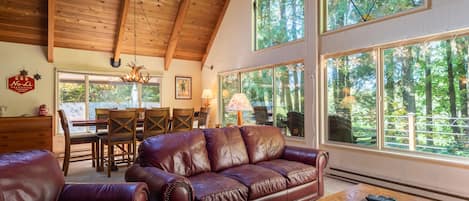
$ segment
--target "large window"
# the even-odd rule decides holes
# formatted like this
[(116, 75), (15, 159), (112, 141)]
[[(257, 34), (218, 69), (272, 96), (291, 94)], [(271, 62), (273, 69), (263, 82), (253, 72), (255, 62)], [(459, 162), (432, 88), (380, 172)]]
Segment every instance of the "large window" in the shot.
[(303, 38), (304, 34), (304, 0), (255, 0), (254, 4), (255, 14), (255, 49), (258, 50)]
[(293, 63), (285, 65), (276, 65), (269, 67), (253, 70), (248, 70), (240, 72), (226, 73), (220, 75), (221, 101), (222, 121), (224, 126), (236, 124), (236, 112), (230, 112), (225, 109), (233, 94), (241, 92), (245, 93), (254, 109), (252, 112), (243, 112), (244, 124), (273, 125), (282, 128), (282, 132), (287, 136), (304, 137), (304, 67), (303, 63)]
[[(157, 77), (152, 77), (149, 83), (145, 84), (127, 83), (122, 82), (119, 77), (115, 76), (101, 75), (89, 75), (74, 73), (70, 73), (58, 72), (58, 79), (59, 80), (58, 87), (59, 95), (58, 108), (64, 110), (69, 120), (74, 120), (95, 119), (95, 108), (116, 108), (120, 109), (140, 107), (144, 107), (148, 108), (155, 107), (160, 107), (160, 87), (161, 79)], [(82, 127), (71, 127), (71, 132), (82, 132), (90, 128)]]
[(377, 19), (383, 19), (387, 16), (391, 16), (400, 13), (408, 13), (420, 9), (424, 9), (428, 7), (428, 0), (322, 0), (323, 8), (326, 9), (322, 12), (326, 12), (324, 26), (325, 26), (323, 31), (330, 31), (339, 29), (347, 26), (370, 21)]
[[(328, 127), (327, 138), (328, 142), (335, 142), (355, 144), (363, 144), (390, 150), (403, 150), (464, 157), (469, 157), (469, 101), (467, 79), (469, 75), (468, 65), (469, 55), (469, 35), (442, 36), (438, 39), (428, 38), (404, 45), (398, 44), (375, 49), (368, 52), (363, 52), (335, 57), (326, 58), (327, 101)], [(382, 97), (382, 101), (376, 101), (376, 97)], [(380, 53), (379, 57), (373, 56)]]

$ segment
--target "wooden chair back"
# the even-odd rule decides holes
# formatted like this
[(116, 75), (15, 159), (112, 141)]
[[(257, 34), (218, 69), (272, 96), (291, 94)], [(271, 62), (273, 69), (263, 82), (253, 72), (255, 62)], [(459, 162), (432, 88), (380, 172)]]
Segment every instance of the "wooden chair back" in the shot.
[(179, 109), (175, 108), (174, 110), (173, 108), (173, 114), (171, 130), (173, 132), (184, 131), (188, 131), (192, 130), (193, 126), (194, 116), (194, 110), (193, 108), (189, 109)]
[(119, 141), (135, 141), (136, 137), (137, 116), (135, 111), (123, 110), (112, 110), (109, 112), (108, 135), (107, 139), (109, 143)]
[(198, 119), (197, 117), (198, 121), (198, 128), (205, 127), (206, 127), (208, 123), (208, 119), (210, 110), (210, 108), (205, 107), (201, 107), (200, 111), (199, 112)]
[(292, 111), (287, 113), (287, 126), (292, 136), (304, 137), (304, 114), (299, 112)]
[[(98, 120), (108, 120), (109, 118), (109, 111), (112, 110), (117, 110), (117, 108), (95, 108), (95, 119)], [(98, 132), (98, 130), (107, 129), (107, 125), (97, 125), (96, 128), (96, 132)]]
[(268, 121), (268, 114), (267, 107), (265, 106), (255, 106), (254, 108), (253, 106), (255, 119), (257, 125), (263, 125), (267, 123)]
[(167, 133), (168, 129), (169, 122), (170, 116), (170, 109), (168, 107), (164, 108), (150, 109), (145, 110), (144, 129), (143, 135), (143, 139), (153, 136)]
[(145, 114), (145, 108), (125, 108), (128, 110), (132, 110), (136, 112), (138, 116), (136, 117), (142, 119), (143, 119)]
[(58, 112), (60, 118), (60, 122), (63, 130), (64, 131), (65, 143), (66, 146), (69, 146), (71, 142), (70, 136), (70, 132), (68, 120), (64, 111), (65, 110), (60, 109)]

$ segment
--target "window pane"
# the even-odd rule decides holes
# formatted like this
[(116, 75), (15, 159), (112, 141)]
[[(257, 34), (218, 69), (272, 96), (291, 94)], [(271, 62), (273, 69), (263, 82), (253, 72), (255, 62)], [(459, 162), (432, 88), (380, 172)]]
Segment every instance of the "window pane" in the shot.
[(256, 0), (255, 16), (256, 30), (256, 50), (281, 44), (287, 42), (303, 38), (304, 32), (304, 7), (303, 0)]
[(157, 107), (161, 107), (160, 96), (160, 88), (161, 78), (156, 78), (154, 77), (150, 79), (149, 83), (145, 84), (142, 84), (142, 107), (147, 108)]
[(119, 77), (109, 76), (89, 76), (89, 119), (95, 119), (95, 108), (113, 108), (124, 109), (129, 107), (132, 108), (138, 107), (138, 89), (136, 83), (125, 83), (121, 81)]
[(221, 76), (221, 101), (222, 105), (221, 105), (223, 113), (222, 116), (222, 120), (223, 126), (232, 125), (236, 125), (237, 123), (237, 113), (235, 112), (231, 112), (227, 111), (225, 107), (227, 106), (231, 98), (235, 93), (239, 93), (240, 89), (240, 81), (238, 75), (238, 73), (232, 73), (225, 75)]
[(327, 62), (327, 81), (328, 115), (328, 123), (329, 127), (328, 134), (328, 141), (334, 141), (373, 146), (376, 145), (376, 89), (376, 63), (372, 52), (366, 52), (357, 54), (328, 59)]
[[(67, 116), (69, 121), (78, 120), (82, 120), (86, 118), (85, 103), (85, 79), (84, 75), (64, 73), (58, 73), (59, 85), (58, 83), (59, 91), (59, 108), (63, 110)], [(86, 127), (74, 127), (70, 125), (70, 133), (82, 132), (86, 132)], [(59, 122), (59, 125), (58, 131), (62, 134), (63, 130)]]
[(246, 94), (246, 95), (254, 109), (254, 112), (243, 112), (243, 116), (244, 124), (256, 124), (271, 125), (273, 124), (272, 113), (273, 101), (272, 103), (273, 93), (272, 95), (273, 89), (272, 83), (273, 79), (273, 71), (270, 67), (269, 69), (265, 69), (248, 72), (241, 73), (241, 77), (242, 83), (241, 92)]
[(275, 105), (274, 103), (275, 111), (274, 118), (276, 127), (282, 128), (283, 133), (288, 136), (304, 137), (304, 64), (302, 63), (276, 67), (275, 69)]
[(433, 41), (425, 43), (386, 49), (384, 51), (384, 77), (385, 137), (384, 142), (386, 147), (459, 156), (469, 157), (469, 132), (467, 80), (468, 74), (468, 53), (469, 37), (463, 36), (445, 40)]
[(407, 11), (414, 8), (421, 7), (425, 5), (425, 0), (352, 0), (325, 0), (327, 4), (327, 31), (334, 30), (338, 29), (342, 27), (368, 21), (386, 16), (395, 14), (400, 12)]

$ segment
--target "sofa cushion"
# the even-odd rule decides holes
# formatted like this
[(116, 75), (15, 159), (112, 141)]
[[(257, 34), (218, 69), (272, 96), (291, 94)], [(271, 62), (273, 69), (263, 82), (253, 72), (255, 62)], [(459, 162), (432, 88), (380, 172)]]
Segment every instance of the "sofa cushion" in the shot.
[(250, 162), (251, 163), (257, 163), (263, 161), (275, 159), (279, 158), (282, 154), (285, 146), (285, 141), (283, 136), (278, 128), (270, 126), (245, 126), (241, 128), (242, 136), (246, 145)]
[(195, 191), (196, 200), (203, 201), (233, 200), (240, 201), (248, 199), (248, 188), (242, 184), (237, 181), (219, 174), (213, 173), (202, 173), (188, 178), (189, 179)]
[(153, 166), (168, 172), (187, 177), (193, 175), (204, 172), (208, 172), (211, 170), (206, 148), (205, 136), (201, 130), (193, 130), (193, 131), (173, 133), (164, 135), (160, 135), (146, 139), (139, 147), (139, 157), (138, 162), (143, 166)]
[(255, 164), (263, 167), (273, 170), (282, 175), (287, 179), (287, 186), (288, 188), (296, 186), (307, 183), (313, 181), (317, 178), (317, 170), (315, 167), (298, 162), (284, 160), (282, 159), (276, 159), (278, 160), (265, 161)]
[(0, 200), (9, 201), (21, 200), (36, 201), (43, 201), (47, 200), (54, 201), (58, 200), (59, 195), (64, 185), (64, 178), (57, 161), (53, 154), (47, 151), (41, 151), (37, 150), (35, 151), (19, 152), (4, 154), (0, 154)]
[(249, 188), (249, 200), (255, 199), (264, 196), (286, 189), (286, 180), (283, 176), (276, 172), (272, 170), (255, 165), (247, 164), (236, 167), (233, 167), (225, 170), (219, 173), (221, 174), (234, 179), (240, 182)]
[(212, 171), (219, 171), (231, 167), (249, 163), (249, 160), (244, 142), (240, 132), (239, 128), (217, 128), (215, 129), (205, 129), (204, 132), (206, 139), (208, 155), (210, 160)]

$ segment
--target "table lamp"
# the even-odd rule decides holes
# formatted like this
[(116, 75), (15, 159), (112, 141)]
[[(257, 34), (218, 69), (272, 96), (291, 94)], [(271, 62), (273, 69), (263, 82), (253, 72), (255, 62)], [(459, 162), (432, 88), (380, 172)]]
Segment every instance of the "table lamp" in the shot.
[(237, 93), (233, 95), (227, 107), (225, 108), (229, 111), (237, 111), (237, 122), (238, 126), (241, 126), (243, 123), (242, 115), (242, 111), (253, 111), (253, 107), (244, 93)]
[(204, 107), (208, 108), (210, 104), (210, 102), (209, 104), (210, 100), (208, 100), (213, 98), (212, 91), (209, 89), (204, 89), (202, 93), (202, 97), (201, 98), (203, 99), (204, 103), (203, 102)]

